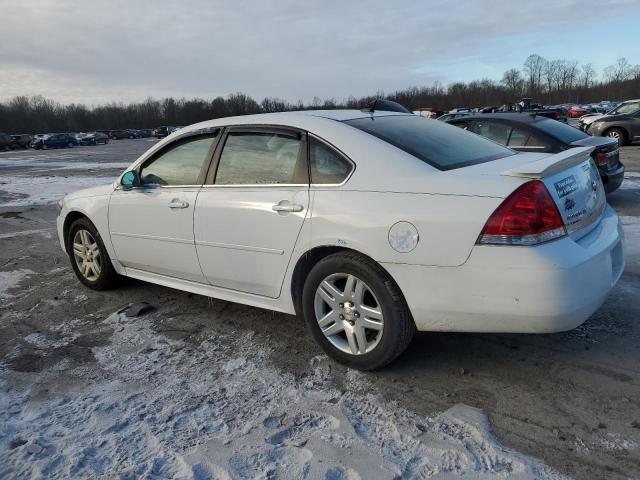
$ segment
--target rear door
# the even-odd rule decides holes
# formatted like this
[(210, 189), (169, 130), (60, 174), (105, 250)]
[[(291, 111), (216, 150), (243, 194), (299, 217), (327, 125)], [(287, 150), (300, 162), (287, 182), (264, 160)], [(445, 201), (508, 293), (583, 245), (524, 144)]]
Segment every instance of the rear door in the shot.
[(211, 285), (274, 298), (280, 295), (284, 276), (309, 206), (309, 184), (306, 149), (306, 137), (304, 133), (289, 129), (258, 127), (232, 127), (226, 132), (216, 156), (210, 177), (198, 195), (194, 220), (196, 249), (203, 273)]

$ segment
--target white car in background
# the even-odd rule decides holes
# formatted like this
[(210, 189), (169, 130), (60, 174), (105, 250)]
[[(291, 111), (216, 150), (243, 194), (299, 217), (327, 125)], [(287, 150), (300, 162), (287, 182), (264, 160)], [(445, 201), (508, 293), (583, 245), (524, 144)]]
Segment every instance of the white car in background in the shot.
[[(572, 329), (586, 320), (602, 303), (624, 269), (621, 223), (609, 205), (589, 148), (576, 148), (557, 154), (519, 153), (451, 125), (404, 113), (333, 110), (268, 114), (218, 119), (186, 127), (150, 148), (113, 184), (76, 192), (62, 200), (57, 225), (60, 241), (80, 282), (93, 289), (105, 289), (122, 275), (199, 294), (286, 313), (303, 315), (313, 336), (331, 357), (359, 369), (376, 369), (388, 364), (407, 347), (415, 331), (506, 332), (546, 333)], [(274, 331), (284, 327), (275, 320)]]

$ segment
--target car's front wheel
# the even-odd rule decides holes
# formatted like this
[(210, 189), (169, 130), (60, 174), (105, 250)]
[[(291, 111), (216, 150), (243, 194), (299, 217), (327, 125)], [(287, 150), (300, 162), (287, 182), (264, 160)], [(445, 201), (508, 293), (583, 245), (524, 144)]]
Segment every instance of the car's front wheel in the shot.
[(101, 237), (94, 225), (86, 218), (80, 218), (73, 223), (69, 231), (67, 247), (73, 270), (80, 281), (85, 285), (95, 290), (104, 290), (113, 286), (118, 276), (113, 267)]
[(627, 140), (625, 131), (620, 128), (615, 127), (606, 131), (605, 135), (608, 137), (614, 138), (618, 139), (618, 142), (620, 146), (626, 145), (627, 141)]
[(306, 279), (303, 291), (303, 309), (306, 322), (315, 339), (332, 358), (349, 366), (364, 370), (373, 370), (383, 367), (392, 361), (407, 348), (415, 332), (415, 326), (405, 301), (395, 282), (377, 263), (366, 257), (353, 252), (332, 254), (318, 262), (312, 269)]

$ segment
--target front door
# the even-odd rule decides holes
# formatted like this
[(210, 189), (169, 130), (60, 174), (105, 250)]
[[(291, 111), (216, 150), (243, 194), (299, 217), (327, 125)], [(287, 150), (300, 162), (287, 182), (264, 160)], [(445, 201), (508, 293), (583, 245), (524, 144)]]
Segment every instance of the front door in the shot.
[(119, 188), (111, 196), (109, 208), (109, 225), (112, 242), (118, 259), (125, 267), (187, 280), (206, 283), (199, 265), (194, 243), (193, 218), (196, 199), (204, 177), (204, 173), (216, 135), (201, 135), (177, 140), (164, 148), (144, 162), (139, 169), (140, 186), (127, 190)]
[(256, 127), (248, 129), (236, 127), (228, 130), (213, 178), (204, 185), (198, 196), (194, 220), (196, 249), (204, 275), (212, 285), (273, 298), (279, 297), (286, 270), (309, 207), (309, 187), (304, 136), (300, 132)]

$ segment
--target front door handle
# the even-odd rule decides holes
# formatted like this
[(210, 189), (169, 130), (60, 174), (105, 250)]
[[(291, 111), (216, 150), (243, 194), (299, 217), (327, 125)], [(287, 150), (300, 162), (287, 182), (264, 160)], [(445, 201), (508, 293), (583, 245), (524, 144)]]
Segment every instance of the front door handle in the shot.
[(304, 208), (302, 205), (298, 204), (277, 204), (272, 206), (272, 210), (276, 212), (299, 212), (303, 210)]
[(174, 199), (167, 205), (172, 209), (177, 209), (175, 208), (181, 209), (188, 208), (189, 204), (189, 203), (185, 201), (181, 201), (178, 199)]

